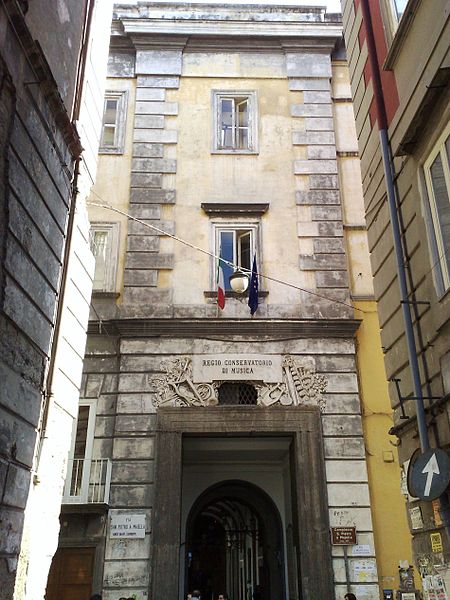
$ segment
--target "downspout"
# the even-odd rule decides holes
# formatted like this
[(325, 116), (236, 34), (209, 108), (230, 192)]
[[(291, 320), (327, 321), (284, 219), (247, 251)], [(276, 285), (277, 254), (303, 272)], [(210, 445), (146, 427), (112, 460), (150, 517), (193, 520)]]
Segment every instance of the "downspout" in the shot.
[(362, 15), (366, 26), (366, 35), (368, 50), (368, 56), (372, 73), (372, 80), (379, 131), (380, 141), (390, 218), (392, 229), (402, 310), (406, 337), (408, 357), (413, 381), (419, 437), (422, 453), (430, 448), (420, 376), (414, 332), (409, 303), (404, 254), (399, 223), (399, 205), (394, 184), (393, 161), (388, 136), (386, 111), (372, 23), (369, 0), (361, 0)]

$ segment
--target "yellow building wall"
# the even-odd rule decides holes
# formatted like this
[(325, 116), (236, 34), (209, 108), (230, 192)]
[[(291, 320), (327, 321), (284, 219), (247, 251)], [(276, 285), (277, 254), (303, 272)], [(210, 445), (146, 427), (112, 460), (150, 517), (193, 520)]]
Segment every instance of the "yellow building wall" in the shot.
[[(124, 152), (119, 154), (99, 154), (96, 180), (90, 195), (89, 218), (91, 223), (100, 222), (119, 223), (119, 245), (117, 257), (116, 292), (121, 295), (123, 289), (123, 279), (128, 227), (128, 217), (119, 213), (108, 211), (94, 204), (107, 204), (125, 213), (129, 213), (130, 179), (131, 170), (136, 79), (126, 78), (107, 79), (106, 91), (127, 91), (127, 108), (125, 122), (125, 129)], [(121, 303), (123, 297), (119, 296), (117, 303)]]
[(364, 431), (374, 532), (380, 588), (398, 588), (398, 560), (406, 560), (412, 565), (411, 538), (405, 512), (405, 501), (400, 488), (400, 470), (396, 446), (397, 438), (387, 434), (393, 424), (392, 411), (388, 394), (381, 344), (379, 323), (375, 302), (361, 301), (355, 303), (355, 307), (366, 313), (357, 312), (355, 316), (363, 319), (357, 334), (357, 356)]
[[(303, 148), (293, 146), (290, 106), (293, 102), (286, 78), (255, 78), (241, 77), (238, 70), (235, 78), (227, 79), (211, 77), (182, 77), (178, 91), (171, 91), (170, 99), (179, 103), (179, 115), (173, 118), (179, 133), (176, 151), (177, 165), (176, 181), (177, 203), (171, 210), (177, 223), (177, 236), (205, 249), (211, 249), (211, 219), (201, 208), (201, 203), (218, 201), (233, 203), (270, 203), (269, 209), (260, 222), (263, 252), (258, 258), (265, 274), (303, 286), (310, 285), (310, 273), (298, 271), (299, 241), (297, 235), (298, 212), (303, 207), (297, 207), (293, 201), (295, 194), (295, 179), (292, 166), (294, 160), (302, 157)], [(258, 154), (230, 154), (211, 153), (212, 128), (211, 108), (213, 90), (255, 90), (257, 94), (259, 139)], [(175, 253), (175, 266), (169, 277), (174, 290), (174, 303), (204, 303), (204, 291), (214, 289), (215, 266), (196, 250), (188, 248), (164, 238), (161, 242), (161, 251)], [(298, 290), (264, 281), (264, 289), (270, 290), (270, 301), (275, 304), (298, 303)], [(211, 71), (218, 69), (207, 56), (199, 56), (198, 63)], [(284, 243), (280, 243), (280, 234), (284, 235)], [(200, 283), (192, 287), (192, 280)], [(192, 217), (195, 211), (196, 218), (193, 224)], [(279, 159), (274, 162), (274, 152)]]

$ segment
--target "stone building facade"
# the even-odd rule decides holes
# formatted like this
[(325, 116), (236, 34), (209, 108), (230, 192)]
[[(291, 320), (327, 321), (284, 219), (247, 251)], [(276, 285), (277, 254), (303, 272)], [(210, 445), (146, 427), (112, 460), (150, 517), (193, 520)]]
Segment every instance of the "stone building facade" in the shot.
[[(381, 0), (372, 2), (343, 0), (343, 24), (348, 53), (361, 163), (365, 207), (375, 289), (378, 304), (387, 376), (390, 382), (391, 404), (395, 411), (395, 427), (391, 430), (398, 438), (400, 460), (403, 465), (405, 481), (403, 487), (416, 567), (421, 576), (426, 597), (433, 597), (443, 578), (448, 596), (450, 585), (448, 525), (449, 521), (448, 488), (439, 496), (418, 498), (406, 480), (416, 457), (424, 451), (423, 442), (448, 454), (450, 438), (448, 403), (450, 389), (449, 280), (450, 209), (449, 146), (449, 21), (448, 6), (446, 2)], [(398, 223), (400, 261), (405, 267), (405, 294), (401, 293), (399, 270), (392, 223)], [(424, 433), (419, 436), (420, 404), (416, 401), (421, 395), (424, 408)], [(413, 347), (408, 353), (406, 326), (408, 320), (412, 321)], [(392, 182), (393, 212), (389, 210), (389, 182)], [(427, 474), (423, 472), (421, 490), (425, 492)], [(417, 362), (417, 382), (415, 386), (413, 362)], [(379, 133), (385, 140), (385, 160)]]
[(36, 430), (39, 426), (48, 361), (51, 351), (57, 297), (59, 293), (68, 215), (73, 202), (72, 182), (76, 161), (81, 152), (80, 139), (71, 121), (77, 86), (76, 75), (77, 62), (67, 46), (70, 42), (78, 52), (80, 48), (83, 23), (82, 11), (63, 27), (65, 37), (48, 39), (42, 23), (42, 2), (36, 2), (30, 10), (27, 2), (5, 2), (0, 9), (1, 53), (1, 169), (0, 334), (0, 365), (2, 381), (0, 408), (0, 491), (1, 508), (0, 531), (0, 597), (12, 599), (23, 527), (24, 513), (28, 495), (36, 441)]
[[(106, 69), (100, 65), (106, 61), (112, 3), (59, 1), (57, 9), (49, 11), (48, 2), (6, 0), (0, 8), (0, 363), (2, 384), (0, 392), (0, 599), (44, 597), (47, 574), (58, 539), (60, 506), (72, 426), (77, 410), (91, 289), (90, 272), (95, 264), (89, 249), (89, 228), (85, 200), (95, 177), (102, 107)], [(96, 59), (91, 63), (92, 36), (96, 34)], [(82, 82), (87, 80), (90, 73), (90, 89), (82, 94)], [(100, 62), (93, 78), (91, 68), (98, 58)]]
[[(101, 160), (90, 211), (97, 263), (79, 412), (61, 517), (62, 529), (49, 583), (56, 590), (71, 560), (85, 565), (91, 576), (75, 584), (80, 593), (101, 592), (104, 600), (123, 598), (182, 599), (197, 586), (208, 599), (226, 591), (233, 598), (336, 598), (351, 590), (365, 600), (379, 598), (378, 582), (354, 337), (373, 299), (356, 144), (340, 19), (317, 8), (262, 7), (141, 3), (136, 7), (116, 5), (113, 19)], [(217, 307), (216, 258), (220, 253), (247, 270), (256, 256), (259, 279), (259, 307), (252, 319), (246, 298), (226, 288), (225, 309)], [(331, 545), (330, 527), (355, 528), (357, 540), (349, 546)]]

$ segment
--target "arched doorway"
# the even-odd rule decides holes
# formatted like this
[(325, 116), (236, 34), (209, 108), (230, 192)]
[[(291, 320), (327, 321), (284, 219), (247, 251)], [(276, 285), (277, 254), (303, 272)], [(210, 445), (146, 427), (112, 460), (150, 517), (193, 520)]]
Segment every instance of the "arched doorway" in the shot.
[(255, 485), (242, 481), (224, 481), (209, 488), (197, 500), (191, 510), (187, 521), (186, 536), (185, 596), (195, 588), (201, 591), (203, 600), (217, 600), (219, 593), (226, 593), (233, 600), (269, 600), (273, 598), (281, 599), (285, 598), (283, 547), (281, 520), (275, 504), (263, 490)]

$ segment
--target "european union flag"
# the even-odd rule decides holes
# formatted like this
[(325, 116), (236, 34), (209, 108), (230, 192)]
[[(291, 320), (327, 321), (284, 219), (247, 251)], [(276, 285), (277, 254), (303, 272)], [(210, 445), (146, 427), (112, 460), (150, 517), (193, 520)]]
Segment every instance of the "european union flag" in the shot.
[(256, 311), (258, 307), (258, 274), (256, 260), (256, 253), (254, 257), (250, 284), (249, 293), (248, 305), (250, 308), (251, 315), (253, 316)]

